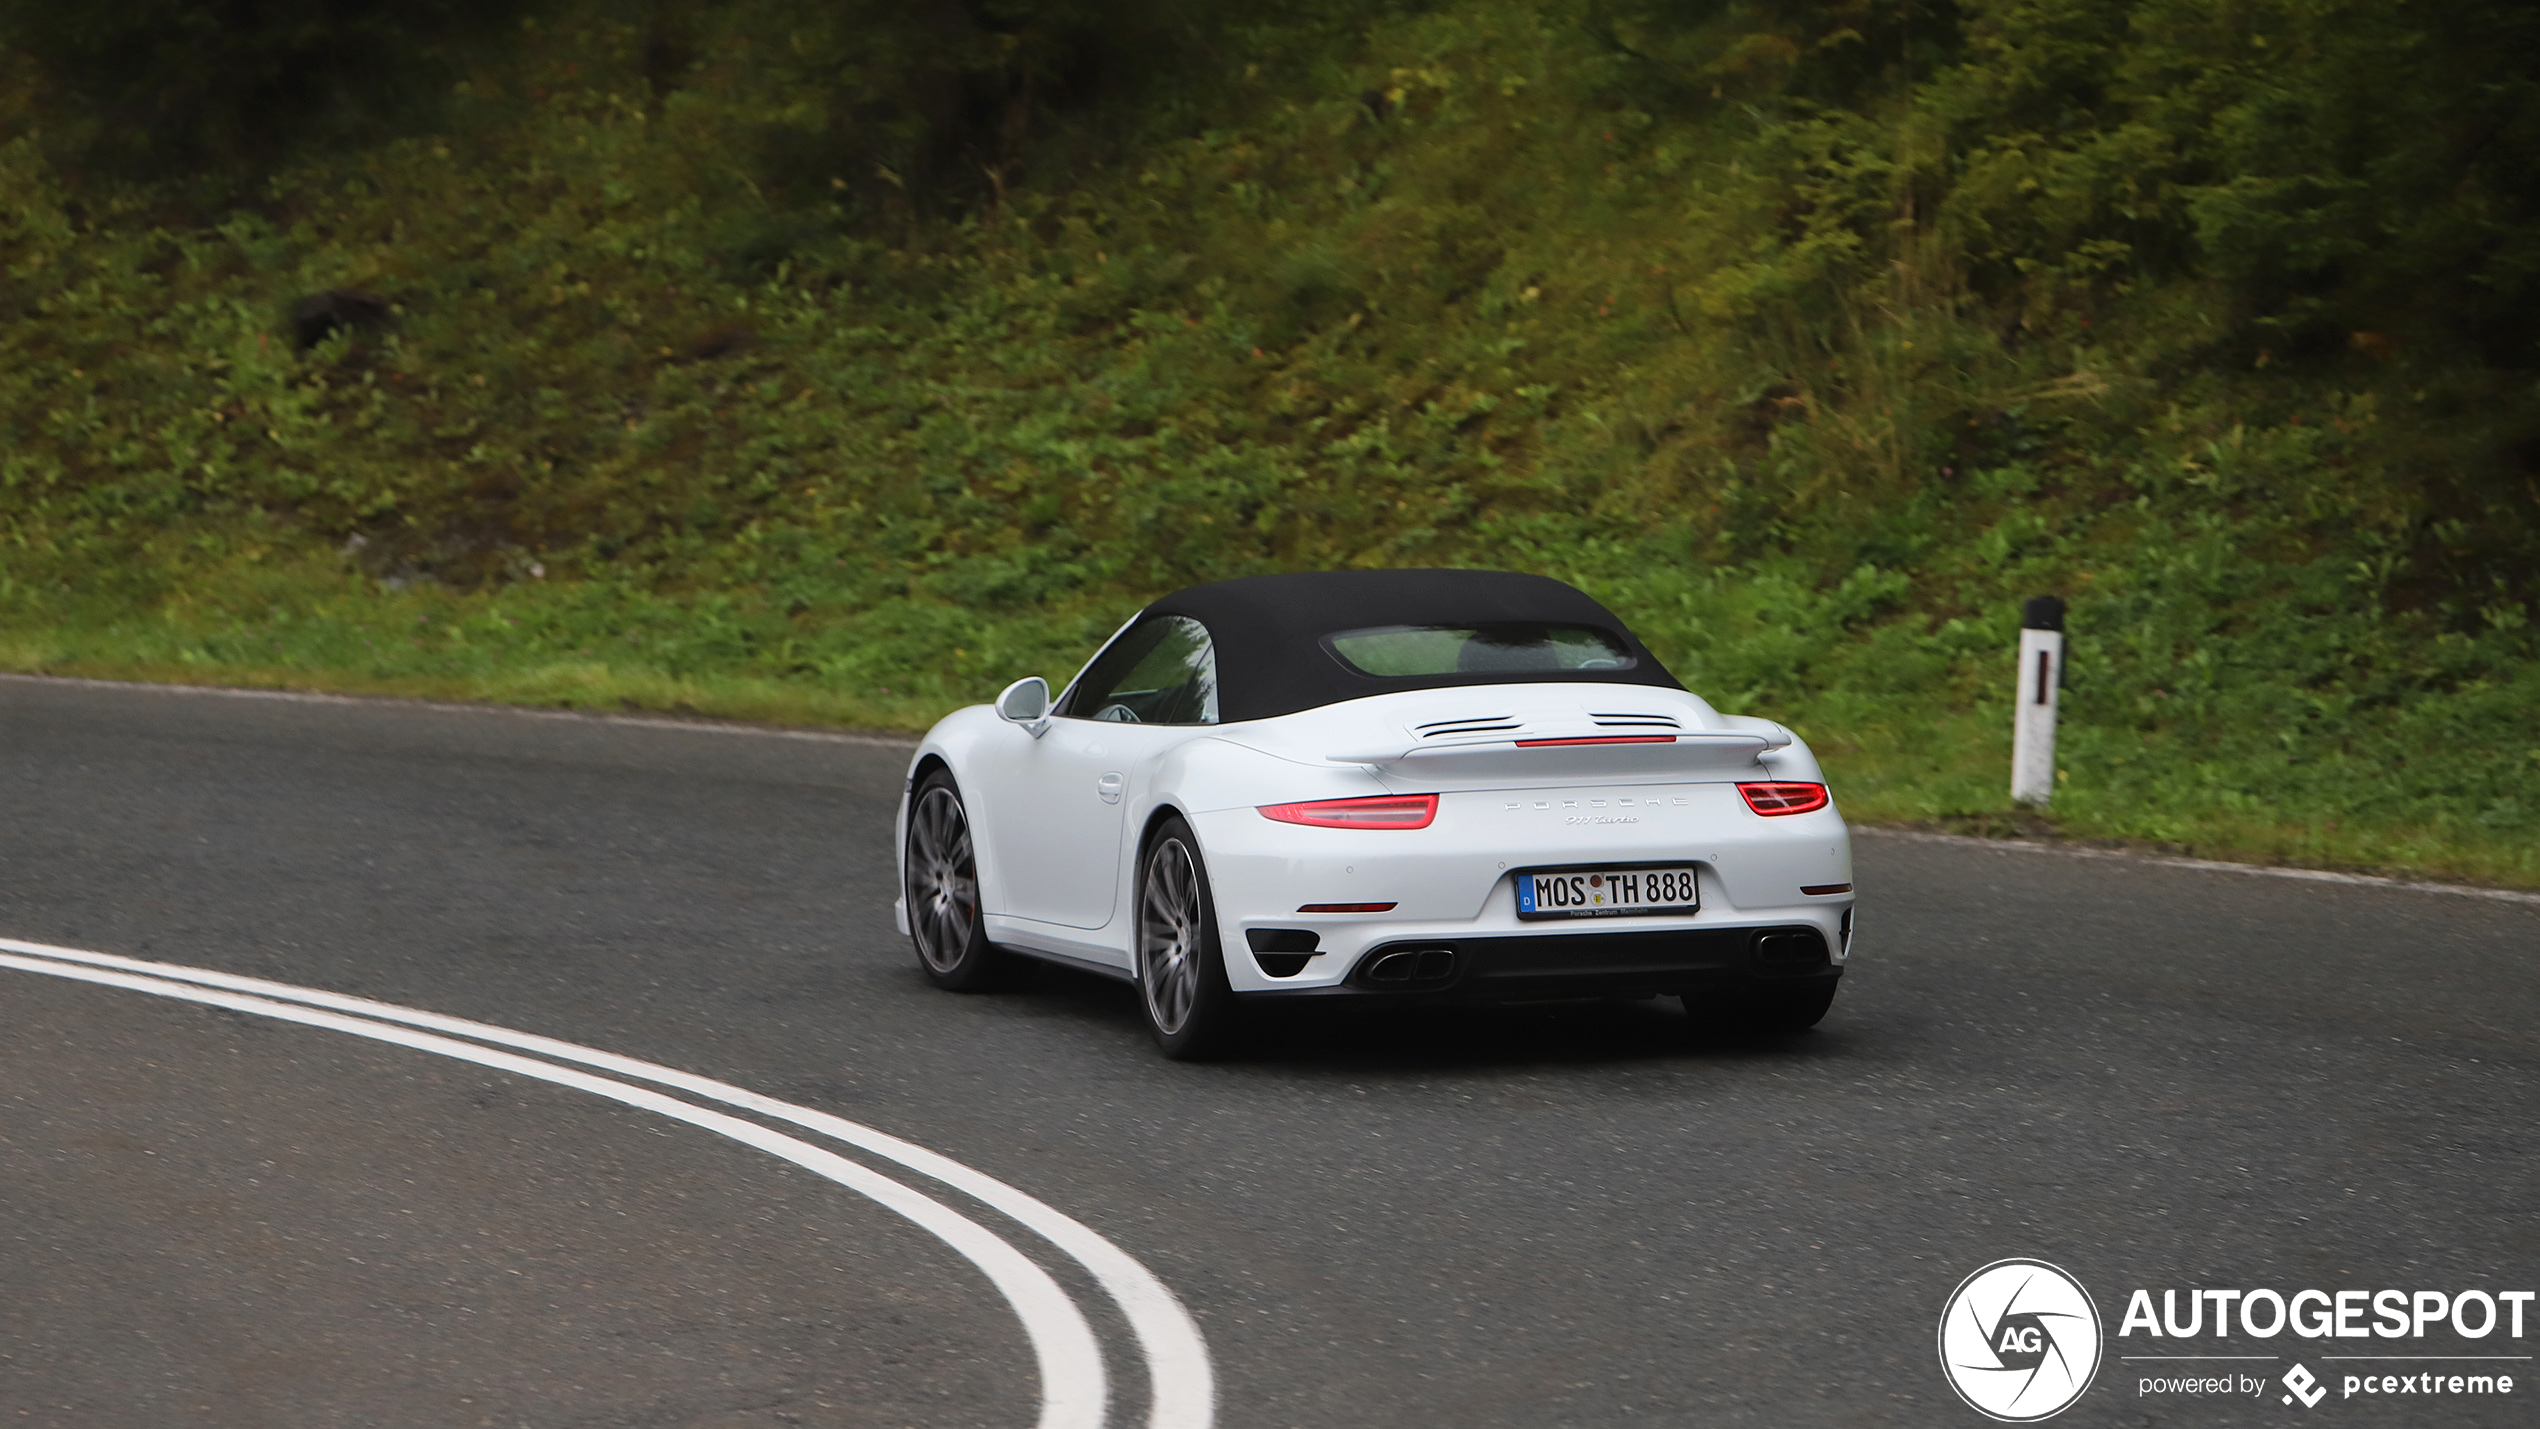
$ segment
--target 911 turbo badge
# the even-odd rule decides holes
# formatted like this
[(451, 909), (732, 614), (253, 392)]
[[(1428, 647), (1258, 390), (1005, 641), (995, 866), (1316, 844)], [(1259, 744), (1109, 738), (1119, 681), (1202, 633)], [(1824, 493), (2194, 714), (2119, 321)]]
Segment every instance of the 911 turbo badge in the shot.
[[(1542, 811), (1568, 812), (1582, 809), (1601, 810), (1611, 806), (1619, 808), (1632, 808), (1653, 813), (1667, 805), (1665, 796), (1642, 796), (1637, 799), (1629, 796), (1594, 798), (1556, 795), (1550, 797), (1503, 801), (1506, 810), (1532, 809)], [(1673, 799), (1674, 806), (1683, 807), (1691, 801), (1680, 796)]]

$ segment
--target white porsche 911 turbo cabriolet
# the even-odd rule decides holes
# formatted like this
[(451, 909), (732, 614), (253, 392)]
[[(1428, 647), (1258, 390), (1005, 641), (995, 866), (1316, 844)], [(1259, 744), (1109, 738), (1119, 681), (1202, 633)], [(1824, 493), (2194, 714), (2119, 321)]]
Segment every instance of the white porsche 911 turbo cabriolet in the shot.
[(1154, 1038), (1169, 1056), (1198, 1057), (1223, 1044), (1248, 1003), (1294, 997), (1475, 1001), (1678, 995), (1698, 1019), (1789, 1031), (1814, 1025), (1828, 1009), (1850, 950), (1853, 896), (1848, 835), (1810, 750), (1781, 724), (1720, 714), (1677, 682), (1609, 611), (1575, 588), (1547, 577), (1467, 569), (1280, 574), (1199, 585), (1156, 600), (1114, 635), (1055, 700), (1037, 676), (938, 722), (913, 758), (899, 815), (900, 921), (931, 981), (954, 990), (989, 985), (1021, 955), (1090, 969), (1135, 982)]

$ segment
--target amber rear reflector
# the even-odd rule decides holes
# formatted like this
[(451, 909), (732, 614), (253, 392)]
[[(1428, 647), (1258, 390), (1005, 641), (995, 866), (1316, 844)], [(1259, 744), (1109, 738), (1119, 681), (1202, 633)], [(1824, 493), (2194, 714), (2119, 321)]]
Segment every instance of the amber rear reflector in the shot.
[(1804, 895), (1825, 896), (1852, 892), (1852, 885), (1848, 883), (1804, 886), (1800, 890)]
[(1297, 911), (1301, 913), (1378, 913), (1390, 911), (1399, 906), (1393, 902), (1371, 903), (1321, 903), (1301, 905)]
[(1626, 736), (1582, 737), (1515, 740), (1516, 747), (1527, 748), (1597, 745), (1664, 743), (1674, 743), (1677, 737), (1672, 735), (1634, 735)]

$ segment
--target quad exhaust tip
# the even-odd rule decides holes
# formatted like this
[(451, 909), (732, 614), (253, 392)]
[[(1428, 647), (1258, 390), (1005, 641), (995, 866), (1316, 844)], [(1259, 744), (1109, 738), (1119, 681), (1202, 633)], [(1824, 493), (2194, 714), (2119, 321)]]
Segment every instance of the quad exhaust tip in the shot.
[(1755, 967), (1761, 973), (1805, 973), (1819, 970), (1828, 965), (1827, 945), (1821, 933), (1812, 928), (1762, 930), (1754, 936), (1752, 954)]
[(1452, 947), (1400, 948), (1378, 956), (1359, 974), (1365, 983), (1375, 987), (1401, 989), (1439, 985), (1451, 980), (1457, 971), (1458, 955)]

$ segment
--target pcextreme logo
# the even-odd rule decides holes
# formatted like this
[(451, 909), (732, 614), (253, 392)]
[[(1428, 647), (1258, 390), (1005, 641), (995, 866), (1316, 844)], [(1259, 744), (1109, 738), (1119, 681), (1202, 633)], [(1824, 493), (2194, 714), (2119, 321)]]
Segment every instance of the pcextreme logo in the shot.
[(1939, 1358), (1949, 1383), (1971, 1408), (2001, 1422), (2031, 1422), (2051, 1418), (2077, 1401), (2090, 1386), (2102, 1358), (2102, 1326), (2094, 1303), (2078, 1281), (2055, 1265), (2032, 1259), (2005, 1259), (1984, 1266), (1962, 1281), (1945, 1305), (1938, 1333)]

